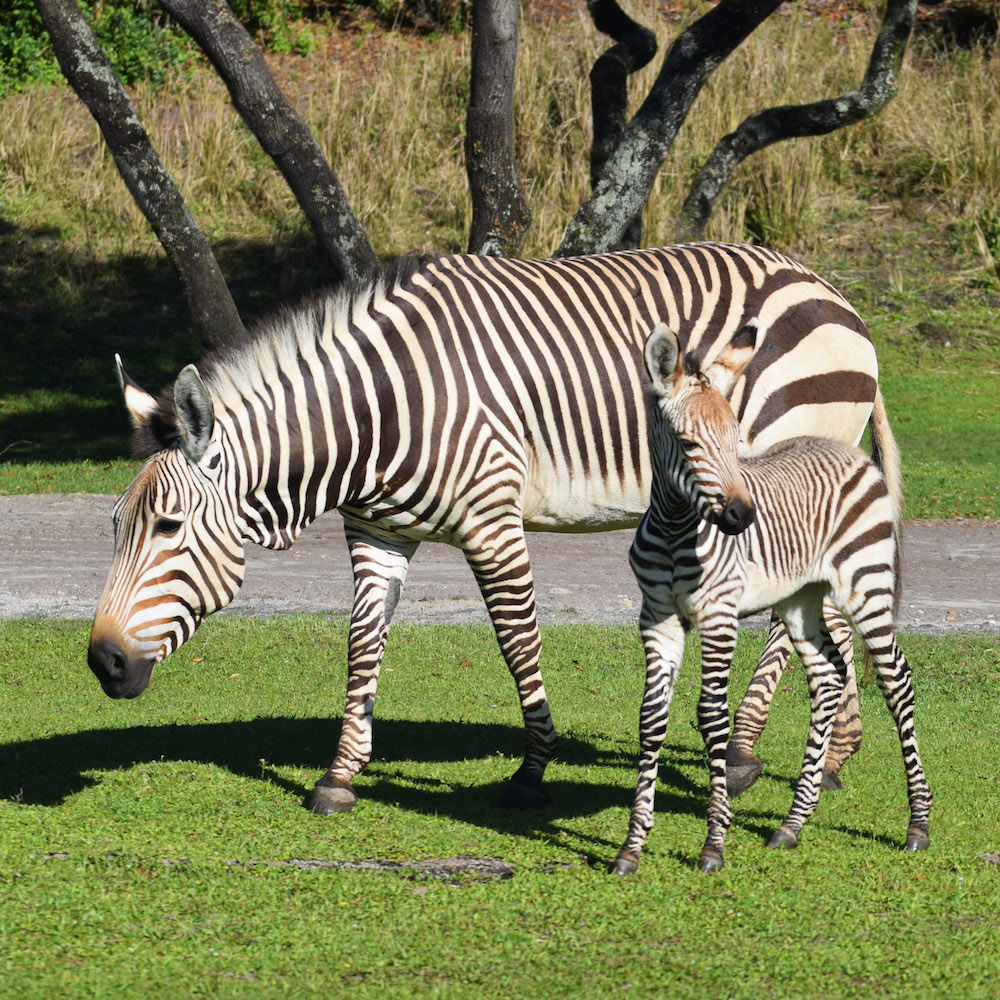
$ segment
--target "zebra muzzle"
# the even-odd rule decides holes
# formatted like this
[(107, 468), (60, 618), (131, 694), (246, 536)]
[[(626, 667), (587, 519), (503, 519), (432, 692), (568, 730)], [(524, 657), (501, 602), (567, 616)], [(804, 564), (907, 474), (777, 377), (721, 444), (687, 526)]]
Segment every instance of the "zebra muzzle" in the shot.
[(729, 535), (738, 534), (745, 530), (754, 522), (756, 515), (756, 509), (752, 502), (748, 504), (738, 497), (735, 497), (726, 504), (718, 518), (716, 523), (720, 531)]
[(116, 641), (105, 638), (92, 641), (88, 649), (88, 665), (100, 682), (105, 694), (112, 698), (134, 698), (143, 692), (148, 685), (155, 662), (155, 657), (130, 658)]

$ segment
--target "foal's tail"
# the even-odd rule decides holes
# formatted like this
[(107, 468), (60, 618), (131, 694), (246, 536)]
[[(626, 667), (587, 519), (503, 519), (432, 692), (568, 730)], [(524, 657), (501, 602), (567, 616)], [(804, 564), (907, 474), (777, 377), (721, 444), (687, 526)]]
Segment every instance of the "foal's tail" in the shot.
[(903, 496), (900, 452), (890, 426), (880, 388), (876, 387), (873, 410), (869, 422), (872, 457), (873, 462), (883, 475), (888, 490), (891, 507), (895, 545), (895, 587), (893, 609), (893, 619), (897, 619), (901, 594), (902, 560), (902, 512)]

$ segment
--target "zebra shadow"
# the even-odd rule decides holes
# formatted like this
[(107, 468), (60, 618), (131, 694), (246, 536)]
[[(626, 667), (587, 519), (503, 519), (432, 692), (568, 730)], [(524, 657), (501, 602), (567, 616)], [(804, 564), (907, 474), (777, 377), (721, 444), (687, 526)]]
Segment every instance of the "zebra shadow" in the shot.
[[(500, 724), (452, 721), (418, 722), (380, 718), (375, 726), (376, 757), (355, 785), (361, 799), (451, 818), (499, 831), (547, 839), (562, 833), (564, 822), (594, 815), (607, 808), (630, 808), (634, 788), (635, 756), (618, 749), (601, 749), (576, 734), (563, 736), (546, 784), (551, 803), (538, 810), (508, 810), (495, 805), (503, 780), (456, 787), (445, 776), (430, 776), (418, 765), (468, 761), (500, 754), (513, 773), (523, 741), (522, 728)], [(237, 776), (280, 787), (304, 806), (312, 786), (287, 777), (287, 767), (314, 771), (317, 779), (333, 759), (340, 728), (340, 718), (278, 718), (226, 722), (97, 729), (0, 744), (0, 798), (32, 806), (55, 807), (102, 781), (102, 774), (150, 763), (178, 761), (219, 766)], [(665, 745), (657, 808), (704, 815), (706, 785), (688, 775), (691, 767), (703, 765), (703, 755), (687, 747)], [(575, 766), (589, 769), (585, 777), (573, 776)], [(604, 849), (611, 846), (598, 838), (594, 846)]]

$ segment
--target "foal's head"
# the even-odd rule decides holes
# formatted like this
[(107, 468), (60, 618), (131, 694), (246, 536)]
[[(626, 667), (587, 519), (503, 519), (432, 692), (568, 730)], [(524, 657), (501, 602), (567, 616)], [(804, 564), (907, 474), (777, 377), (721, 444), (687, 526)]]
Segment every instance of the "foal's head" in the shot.
[(738, 467), (738, 422), (726, 398), (754, 354), (754, 328), (744, 327), (705, 371), (695, 370), (683, 356), (676, 335), (661, 323), (648, 337), (645, 347), (645, 359), (653, 396), (653, 436), (654, 464), (663, 472), (699, 515), (727, 534), (738, 534), (754, 521), (756, 510)]

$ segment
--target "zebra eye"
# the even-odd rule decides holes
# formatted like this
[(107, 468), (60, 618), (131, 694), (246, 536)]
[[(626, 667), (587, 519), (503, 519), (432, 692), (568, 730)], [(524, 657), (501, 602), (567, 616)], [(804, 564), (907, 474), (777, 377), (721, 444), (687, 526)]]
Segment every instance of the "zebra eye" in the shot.
[(157, 535), (170, 536), (175, 534), (183, 527), (183, 522), (174, 519), (163, 517), (157, 517), (154, 523), (152, 535), (157, 536)]

